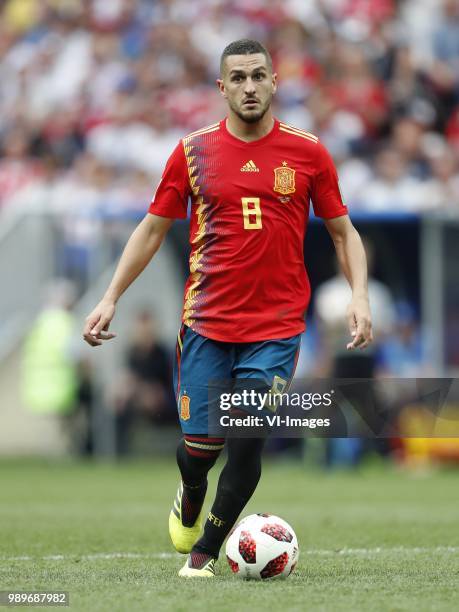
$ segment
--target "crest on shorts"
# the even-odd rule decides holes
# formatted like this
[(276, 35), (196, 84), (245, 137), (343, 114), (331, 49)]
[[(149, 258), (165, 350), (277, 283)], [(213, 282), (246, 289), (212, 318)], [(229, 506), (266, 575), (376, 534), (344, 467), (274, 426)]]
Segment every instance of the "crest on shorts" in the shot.
[(186, 395), (182, 395), (180, 401), (180, 416), (181, 420), (189, 420), (190, 416), (190, 400), (189, 396)]
[(275, 178), (274, 187), (274, 191), (278, 192), (284, 195), (296, 192), (295, 191), (295, 170), (287, 166), (287, 162), (283, 161), (282, 166), (274, 169)]

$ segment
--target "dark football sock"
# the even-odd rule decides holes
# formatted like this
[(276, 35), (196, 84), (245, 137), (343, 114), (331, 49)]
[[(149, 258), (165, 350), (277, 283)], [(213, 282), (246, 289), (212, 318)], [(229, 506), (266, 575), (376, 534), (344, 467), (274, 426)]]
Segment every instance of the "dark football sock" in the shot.
[(203, 505), (207, 489), (207, 473), (214, 465), (224, 445), (224, 440), (219, 438), (209, 438), (206, 436), (198, 436), (186, 435), (183, 440), (179, 443), (177, 450), (177, 461), (181, 474), (183, 484), (182, 507), (182, 519), (183, 525), (190, 527), (194, 525)]
[(206, 521), (203, 535), (193, 548), (193, 552), (205, 553), (217, 559), (221, 547), (223, 543), (243, 509), (251, 497), (259, 481), (261, 473), (261, 455), (265, 439), (229, 439), (227, 442), (228, 458), (219, 479), (215, 500)]
[(203, 505), (207, 489), (207, 477), (205, 481), (202, 485), (192, 486), (190, 487), (184, 484), (182, 499), (182, 524), (187, 527), (191, 527), (195, 524)]
[(193, 568), (197, 569), (201, 569), (208, 561), (211, 558), (213, 558), (212, 555), (206, 554), (208, 553), (194, 552), (192, 551), (190, 555), (190, 563), (189, 565)]

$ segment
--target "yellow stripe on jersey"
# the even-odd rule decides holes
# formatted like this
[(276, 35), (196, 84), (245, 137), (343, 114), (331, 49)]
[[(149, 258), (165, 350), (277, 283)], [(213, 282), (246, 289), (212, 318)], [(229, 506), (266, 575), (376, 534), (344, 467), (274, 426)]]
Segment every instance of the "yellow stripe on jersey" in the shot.
[(306, 136), (310, 136), (311, 138), (315, 138), (317, 141), (320, 138), (311, 132), (307, 132), (306, 130), (303, 130), (287, 123), (282, 123), (282, 121), (278, 124), (282, 127), (286, 128), (287, 130), (291, 130), (294, 132), (300, 132), (298, 133), (303, 134)]
[(188, 170), (190, 186), (195, 198), (196, 207), (194, 212), (197, 216), (197, 221), (198, 229), (192, 241), (194, 243), (198, 243), (198, 247), (190, 264), (190, 284), (185, 296), (183, 314), (183, 322), (190, 327), (194, 324), (193, 316), (195, 312), (194, 307), (197, 296), (201, 293), (199, 287), (201, 283), (202, 275), (200, 271), (201, 262), (203, 254), (203, 249), (207, 231), (206, 225), (208, 213), (208, 206), (205, 202), (203, 197), (199, 195), (200, 187), (200, 180), (198, 164), (195, 163), (196, 157), (193, 153), (195, 147), (193, 143), (194, 136), (215, 131), (219, 129), (219, 123), (216, 127), (210, 126), (182, 140)]
[(314, 138), (311, 137), (301, 133), (297, 132), (281, 127), (279, 127), (279, 130), (290, 134), (293, 135), (303, 138), (312, 142), (317, 145), (318, 139)]
[(197, 134), (203, 131), (210, 130), (208, 129), (213, 129), (217, 127), (219, 127), (219, 123), (215, 123), (207, 126), (205, 126), (187, 135), (187, 137), (196, 135)]
[(215, 124), (215, 125), (204, 128), (201, 130), (192, 133), (183, 138), (183, 140), (184, 144), (188, 144), (189, 141), (194, 138), (198, 136), (210, 133), (214, 131), (218, 131), (220, 128), (219, 124)]
[(196, 206), (194, 211), (197, 221), (197, 231), (191, 242), (198, 247), (190, 261), (190, 283), (184, 299), (183, 322), (190, 327), (195, 323), (193, 318), (196, 299), (201, 292), (200, 287), (202, 279), (201, 267), (206, 239), (209, 203), (205, 202), (203, 197), (200, 193), (201, 185), (201, 179), (200, 170), (196, 161), (195, 147), (195, 143), (194, 139), (202, 135), (207, 135), (220, 129), (220, 123), (216, 123), (195, 131), (186, 136), (182, 140), (188, 171), (189, 178), (189, 182), (195, 201)]
[(318, 137), (315, 135), (299, 128), (280, 122), (280, 127), (299, 133), (303, 135), (308, 136), (315, 140), (318, 140)]

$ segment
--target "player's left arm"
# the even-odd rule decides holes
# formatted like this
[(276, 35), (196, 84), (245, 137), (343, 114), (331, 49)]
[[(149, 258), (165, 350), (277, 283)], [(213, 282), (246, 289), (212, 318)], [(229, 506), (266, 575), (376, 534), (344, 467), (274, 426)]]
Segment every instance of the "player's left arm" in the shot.
[(356, 348), (364, 349), (372, 342), (373, 338), (368, 292), (367, 275), (367, 263), (364, 248), (359, 234), (353, 225), (348, 214), (323, 220), (334, 243), (340, 266), (352, 289), (352, 298), (346, 313), (352, 341), (347, 344), (347, 349), (352, 350)]

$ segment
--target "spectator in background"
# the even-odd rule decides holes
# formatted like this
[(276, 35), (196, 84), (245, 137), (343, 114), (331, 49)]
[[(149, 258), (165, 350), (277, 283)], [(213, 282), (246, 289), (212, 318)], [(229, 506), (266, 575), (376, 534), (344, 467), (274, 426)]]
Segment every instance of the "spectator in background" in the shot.
[(368, 281), (368, 289), (371, 312), (374, 320), (374, 340), (371, 347), (363, 353), (358, 351), (351, 353), (346, 350), (346, 341), (347, 323), (342, 314), (342, 305), (350, 302), (351, 298), (350, 288), (344, 276), (340, 273), (322, 284), (317, 288), (314, 304), (314, 316), (321, 343), (327, 356), (329, 375), (337, 377), (343, 377), (372, 378), (375, 370), (375, 356), (379, 342), (392, 330), (394, 323), (394, 309), (392, 296), (388, 287), (371, 276), (374, 262), (373, 246), (366, 237), (362, 238), (367, 258), (369, 276)]
[(115, 415), (117, 455), (127, 455), (130, 449), (130, 436), (134, 423), (140, 419), (144, 420), (152, 426), (166, 423), (175, 422), (175, 404), (171, 393), (172, 383), (171, 360), (167, 350), (157, 338), (156, 322), (149, 310), (142, 310), (138, 314), (134, 322), (131, 340), (127, 348), (124, 369), (116, 379), (115, 389), (109, 402), (113, 407)]
[(459, 214), (459, 156), (455, 155), (453, 150), (439, 137), (433, 137), (430, 142), (429, 148), (426, 152), (432, 172), (431, 178), (425, 182), (424, 189), (424, 198), (434, 207), (445, 212), (449, 212), (453, 214)]
[[(114, 200), (113, 191), (116, 186), (116, 179), (113, 167), (102, 164), (92, 155), (86, 154), (79, 157), (72, 171), (66, 175), (65, 179), (59, 186), (59, 191), (53, 199), (56, 206), (65, 206), (69, 209), (63, 214), (56, 216), (56, 223), (62, 241), (59, 245), (59, 254), (57, 262), (57, 266), (59, 273), (72, 279), (76, 284), (80, 292), (84, 291), (91, 280), (91, 267), (90, 256), (98, 250), (101, 231), (101, 218), (104, 207), (110, 208)], [(68, 197), (64, 199), (66, 192)]]
[(442, 14), (441, 20), (433, 35), (433, 45), (434, 61), (430, 76), (435, 86), (438, 90), (443, 99), (444, 103), (449, 106), (459, 100), (459, 2), (456, 0), (444, 0), (440, 3)]
[(387, 97), (383, 82), (372, 74), (371, 67), (366, 57), (363, 49), (356, 45), (340, 43), (337, 49), (338, 54), (333, 67), (333, 72), (326, 87), (328, 97), (332, 100), (336, 108), (352, 115), (361, 121), (362, 129), (362, 138), (370, 139), (380, 133), (380, 129), (386, 118), (388, 110), (387, 103)]
[(387, 88), (392, 109), (397, 116), (409, 114), (414, 100), (425, 99), (429, 97), (428, 91), (419, 76), (419, 72), (416, 67), (413, 50), (408, 46), (402, 45), (392, 51), (392, 59), (391, 74)]
[(75, 362), (71, 350), (71, 343), (74, 333), (74, 317), (71, 311), (76, 295), (74, 284), (64, 279), (56, 279), (48, 289), (45, 306), (26, 337), (23, 350), (22, 385), (22, 394), (25, 405), (32, 411), (45, 414), (69, 414), (74, 410), (77, 396), (77, 378)]
[(395, 304), (395, 322), (390, 334), (384, 338), (379, 349), (378, 364), (378, 375), (383, 377), (406, 378), (413, 378), (427, 376), (434, 376), (434, 369), (428, 365), (428, 351), (426, 339), (421, 337), (419, 325), (413, 308), (408, 302), (402, 301)]
[(449, 119), (447, 123), (445, 132), (447, 141), (451, 146), (456, 157), (456, 159), (459, 159), (459, 105), (454, 110)]
[(83, 456), (93, 456), (96, 450), (95, 445), (96, 436), (95, 433), (96, 422), (95, 413), (95, 384), (93, 366), (91, 360), (87, 358), (81, 357), (77, 364), (78, 387), (77, 392), (77, 404), (75, 418), (73, 424), (73, 434), (74, 444), (77, 454)]
[[(321, 345), (325, 354), (321, 361), (328, 364), (328, 376), (339, 379), (371, 379), (375, 376), (377, 351), (384, 337), (392, 330), (394, 322), (394, 309), (392, 296), (388, 288), (382, 283), (371, 277), (374, 259), (372, 246), (368, 239), (363, 238), (368, 264), (368, 293), (373, 322), (374, 342), (366, 353), (357, 351), (352, 353), (346, 350), (346, 321), (342, 314), (343, 304), (348, 304), (351, 299), (351, 291), (345, 278), (341, 273), (319, 286), (316, 292), (314, 312)], [(365, 450), (375, 449), (384, 454), (389, 450), (383, 439), (382, 441), (353, 438), (328, 438), (325, 443), (326, 447), (326, 462), (328, 466), (341, 465), (356, 465)], [(348, 403), (364, 418), (371, 428), (381, 422), (377, 405), (374, 413), (370, 414), (364, 403), (361, 388), (354, 388), (350, 386), (341, 386), (340, 392), (344, 395)], [(352, 414), (348, 412), (346, 416), (351, 420)]]
[[(40, 172), (33, 176), (33, 178), (17, 184), (8, 197), (6, 201), (8, 214), (14, 214), (19, 212), (25, 210), (31, 213), (35, 212), (40, 213), (50, 211), (52, 208), (54, 192), (58, 183), (59, 170), (55, 158), (49, 155), (43, 156), (40, 162)], [(7, 175), (9, 166), (5, 166), (5, 173), (7, 181), (13, 177)], [(3, 165), (0, 161), (0, 184)]]
[(377, 155), (375, 159), (375, 174), (366, 185), (362, 187), (355, 203), (355, 209), (363, 210), (374, 213), (386, 213), (392, 210), (397, 212), (412, 213), (431, 207), (433, 203), (426, 200), (422, 182), (417, 178), (409, 175), (407, 163), (400, 151), (391, 146), (386, 146)]
[(30, 156), (30, 146), (28, 134), (22, 128), (12, 128), (4, 136), (0, 160), (0, 210), (5, 203), (21, 189), (39, 180), (41, 172), (40, 163), (35, 159)]
[(91, 362), (82, 355), (79, 347), (75, 347), (75, 316), (72, 311), (77, 294), (76, 286), (69, 280), (62, 278), (55, 278), (47, 288), (43, 309), (34, 322), (26, 335), (22, 351), (21, 378), (21, 395), (26, 408), (37, 415), (53, 416), (58, 420), (68, 451), (81, 455), (90, 455), (94, 452), (93, 421), (94, 382)]

